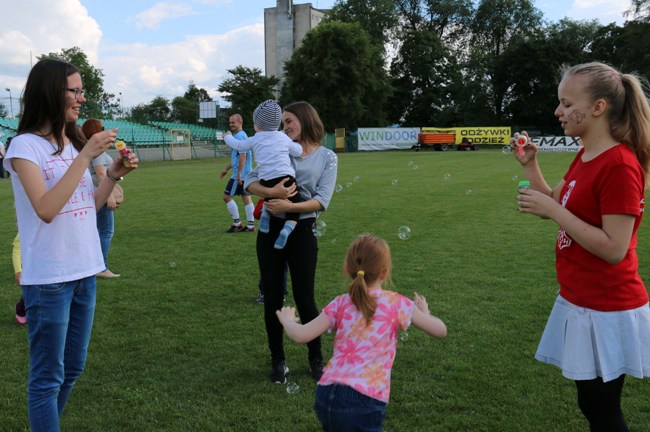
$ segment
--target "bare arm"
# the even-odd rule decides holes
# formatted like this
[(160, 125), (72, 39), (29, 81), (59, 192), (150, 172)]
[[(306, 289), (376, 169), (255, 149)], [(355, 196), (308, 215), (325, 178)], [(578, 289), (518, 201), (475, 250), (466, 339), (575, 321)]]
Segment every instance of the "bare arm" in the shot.
[(307, 343), (326, 332), (330, 325), (329, 318), (323, 313), (308, 323), (303, 325), (298, 323), (294, 307), (285, 307), (275, 312), (280, 322), (283, 326), (289, 338), (298, 343)]
[(240, 154), (239, 155), (239, 168), (237, 174), (237, 182), (239, 185), (243, 185), (243, 179), (241, 178), (241, 174), (244, 168), (246, 161), (246, 153), (242, 153)]
[(414, 300), (415, 306), (412, 317), (412, 323), (417, 327), (432, 336), (439, 338), (444, 338), (447, 334), (447, 328), (443, 321), (436, 317), (431, 315), (425, 298), (417, 293), (414, 293)]

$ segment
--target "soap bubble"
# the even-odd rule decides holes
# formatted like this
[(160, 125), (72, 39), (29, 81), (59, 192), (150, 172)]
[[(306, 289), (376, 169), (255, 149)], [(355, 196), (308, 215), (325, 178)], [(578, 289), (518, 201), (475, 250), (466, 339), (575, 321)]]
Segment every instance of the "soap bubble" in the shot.
[(409, 161), (407, 165), (408, 165), (409, 168), (412, 168), (414, 166), (414, 162), (413, 161)]
[(412, 169), (415, 170), (416, 170), (420, 167), (417, 165), (413, 165)]
[(398, 236), (400, 239), (405, 240), (409, 239), (411, 235), (411, 229), (407, 226), (400, 226), (398, 230)]
[(398, 184), (398, 180), (397, 179), (393, 179), (391, 182), (392, 185), (395, 186)]
[(175, 268), (176, 267), (176, 263), (173, 261), (172, 260), (169, 264), (171, 268)]
[(348, 181), (347, 183), (346, 181), (346, 187), (350, 188), (352, 186), (352, 182)]
[(509, 154), (513, 151), (512, 150), (510, 146), (503, 146), (502, 149), (502, 153), (505, 154)]
[(288, 382), (287, 385), (286, 390), (288, 394), (293, 395), (297, 394), (299, 392), (300, 388), (298, 384), (294, 382)]
[(315, 237), (321, 237), (325, 235), (326, 229), (326, 223), (322, 220), (318, 219), (312, 226), (312, 231)]
[(515, 174), (512, 178), (513, 181), (517, 181), (519, 177), (516, 175)]
[(343, 186), (341, 184), (337, 184), (335, 188), (336, 193), (337, 192), (341, 192), (343, 190)]
[(334, 244), (332, 245), (336, 244), (336, 239), (332, 239), (331, 242), (331, 244)]
[(356, 182), (357, 182), (361, 179), (360, 178), (359, 176), (355, 176), (353, 180)]
[(443, 180), (446, 181), (450, 180), (451, 178), (451, 174), (447, 173), (446, 172), (443, 176)]
[(400, 334), (400, 341), (404, 342), (408, 341), (409, 337), (409, 335), (407, 331), (405, 331)]
[(473, 189), (469, 188), (471, 189), (467, 189), (465, 193), (465, 195), (469, 196), (470, 195), (473, 193)]

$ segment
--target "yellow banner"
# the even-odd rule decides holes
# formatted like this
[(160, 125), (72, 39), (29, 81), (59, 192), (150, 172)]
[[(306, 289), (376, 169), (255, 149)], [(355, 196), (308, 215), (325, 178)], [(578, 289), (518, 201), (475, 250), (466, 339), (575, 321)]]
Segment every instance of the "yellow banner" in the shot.
[(472, 143), (477, 144), (509, 145), (509, 140), (511, 136), (511, 127), (468, 127), (446, 128), (440, 128), (424, 127), (420, 130), (424, 133), (455, 133), (455, 144), (461, 143), (462, 139), (465, 138), (469, 139)]

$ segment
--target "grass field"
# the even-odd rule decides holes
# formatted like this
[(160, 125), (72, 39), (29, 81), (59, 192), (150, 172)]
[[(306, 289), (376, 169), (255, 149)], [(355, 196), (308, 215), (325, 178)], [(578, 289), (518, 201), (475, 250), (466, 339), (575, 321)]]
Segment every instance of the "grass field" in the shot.
[[(588, 429), (576, 405), (574, 385), (555, 368), (535, 361), (533, 355), (557, 292), (554, 268), (554, 244), (557, 228), (553, 223), (515, 212), (516, 178), (523, 173), (513, 158), (498, 151), (483, 150), (478, 152), (387, 152), (340, 154), (338, 182), (342, 190), (334, 194), (329, 211), (321, 215), (328, 228), (320, 239), (315, 298), (320, 309), (345, 289), (340, 268), (347, 246), (359, 233), (370, 232), (388, 240), (393, 252), (393, 279), (396, 290), (410, 297), (415, 290), (427, 297), (432, 313), (442, 318), (449, 328), (448, 338), (438, 342), (413, 327), (399, 344), (385, 426), (387, 432), (422, 431), (583, 431)], [(187, 161), (147, 162), (123, 182), (126, 200), (116, 214), (116, 232), (111, 251), (111, 269), (123, 276), (116, 280), (99, 280), (96, 317), (86, 370), (73, 392), (62, 419), (63, 431), (315, 431), (320, 428), (312, 407), (315, 385), (309, 376), (306, 348), (285, 339), (289, 379), (301, 387), (294, 396), (268, 381), (269, 366), (262, 307), (256, 303), (258, 273), (255, 255), (255, 233), (225, 234), (230, 221), (221, 197), (225, 182), (218, 179), (218, 172), (227, 162), (224, 158)], [(10, 260), (15, 221), (10, 183), (3, 180), (0, 184), (0, 372), (0, 431), (28, 431), (26, 392), (28, 357), (26, 329), (15, 325), (13, 307), (19, 296)], [(624, 409), (631, 431), (650, 431), (650, 385), (629, 377), (624, 392)], [(542, 154), (539, 161), (550, 183), (557, 183), (574, 154)], [(650, 275), (650, 235), (645, 221), (639, 236), (640, 275), (647, 280)], [(400, 225), (411, 227), (411, 237), (404, 241), (397, 236)], [(323, 337), (325, 356), (331, 354), (332, 334)]]

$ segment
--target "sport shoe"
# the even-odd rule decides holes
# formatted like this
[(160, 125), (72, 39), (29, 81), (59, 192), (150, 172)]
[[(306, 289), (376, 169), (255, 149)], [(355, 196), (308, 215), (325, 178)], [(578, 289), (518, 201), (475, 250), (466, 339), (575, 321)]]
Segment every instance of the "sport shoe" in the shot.
[(245, 227), (244, 231), (249, 232), (255, 232), (255, 227), (253, 226), (248, 226), (246, 227)]
[(285, 384), (287, 380), (286, 375), (289, 373), (289, 369), (286, 365), (285, 360), (272, 360), (272, 367), (270, 375), (270, 379), (273, 383), (280, 384)]
[(227, 232), (225, 233), (235, 233), (240, 232), (246, 229), (241, 223), (237, 225), (235, 224), (231, 225), (229, 229), (225, 231)]
[(264, 294), (259, 294), (257, 298), (256, 299), (256, 303), (260, 304), (264, 304)]
[(316, 359), (313, 359), (309, 361), (310, 368), (310, 372), (313, 379), (317, 382), (319, 381), (323, 374), (324, 366), (325, 366), (323, 360), (320, 358)]

